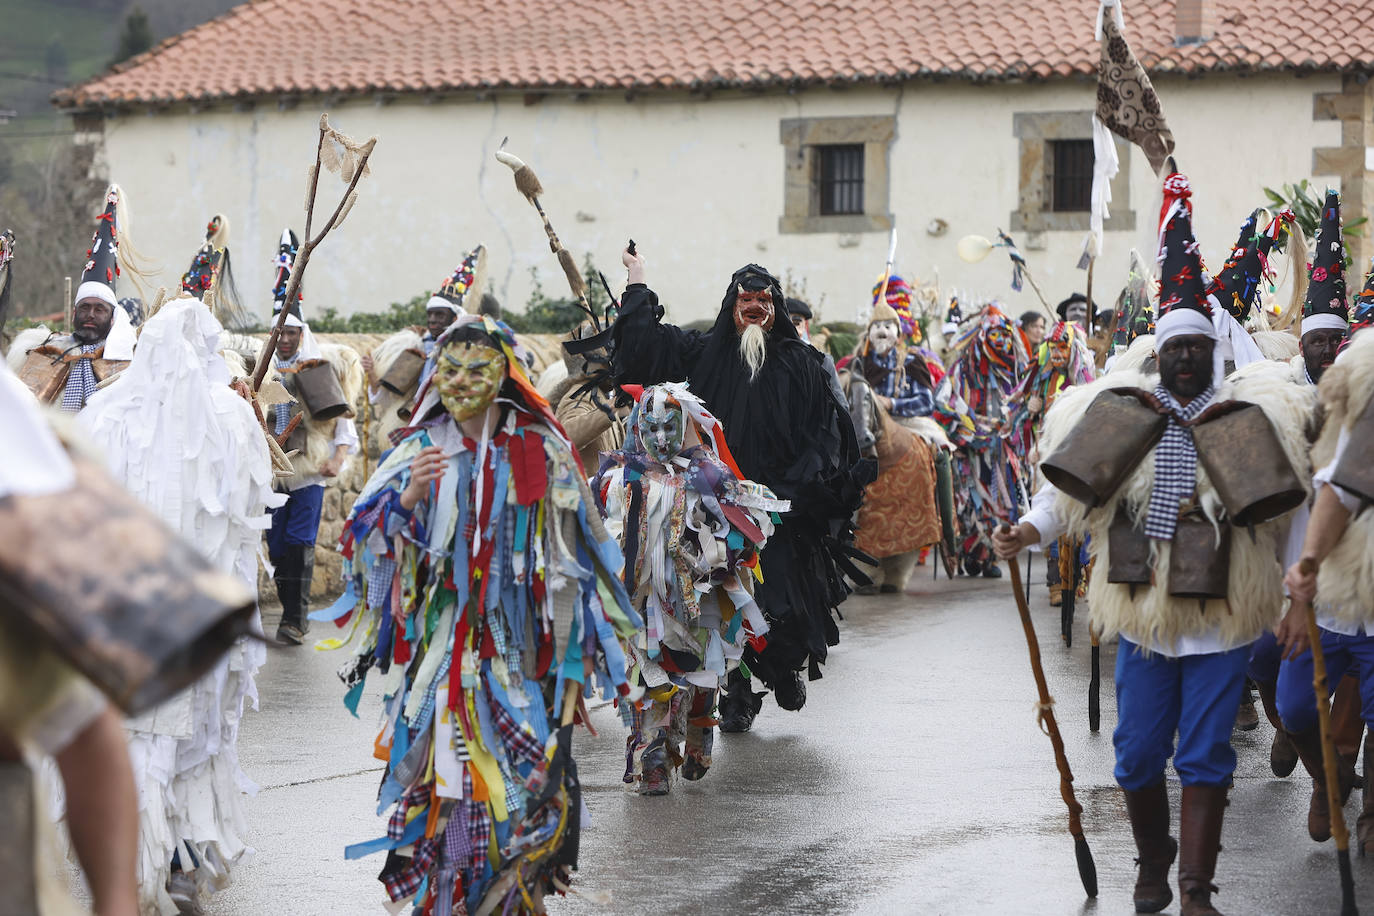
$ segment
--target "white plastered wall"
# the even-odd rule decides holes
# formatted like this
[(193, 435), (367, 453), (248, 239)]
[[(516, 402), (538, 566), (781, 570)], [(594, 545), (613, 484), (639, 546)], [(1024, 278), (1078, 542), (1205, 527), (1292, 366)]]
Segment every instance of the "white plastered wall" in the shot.
[[(784, 153), (778, 125), (783, 118), (897, 114), (897, 136), (890, 150), (890, 205), (899, 233), (898, 270), (927, 280), (937, 267), (944, 287), (1002, 298), (1013, 313), (1035, 305), (1030, 290), (1011, 292), (1009, 265), (1000, 251), (975, 266), (957, 260), (953, 244), (966, 233), (994, 235), (1017, 205), (1018, 144), (1011, 127), (1016, 112), (1090, 110), (1096, 84), (1063, 81), (1045, 84), (911, 83), (900, 89), (819, 89), (793, 94), (723, 94), (705, 101), (682, 95), (545, 97), (528, 105), (520, 94), (436, 103), (349, 101), (331, 108), (331, 123), (356, 137), (379, 136), (371, 167), (350, 217), (313, 256), (306, 282), (308, 310), (375, 311), (433, 288), (478, 240), (490, 247), (492, 290), (508, 309), (524, 309), (535, 268), (547, 294), (567, 293), (534, 211), (515, 192), (509, 171), (491, 157), (503, 138), (536, 169), (547, 191), (543, 204), (579, 264), (588, 251), (618, 289), (620, 247), (633, 236), (649, 260), (649, 279), (677, 322), (713, 315), (729, 274), (751, 260), (800, 282), (828, 319), (850, 319), (883, 267), (887, 233), (780, 235)], [(275, 243), (284, 225), (302, 229), (306, 169), (313, 155), (318, 108), (308, 103), (284, 112), (267, 102), (244, 112), (221, 106), (197, 113), (124, 114), (104, 122), (109, 173), (131, 197), (135, 241), (163, 266), (157, 282), (173, 285), (185, 269), (212, 212), (225, 211), (233, 227), (231, 242), (239, 287), (259, 315), (267, 316)], [(1156, 81), (1176, 139), (1180, 164), (1194, 182), (1197, 230), (1210, 265), (1220, 266), (1244, 214), (1264, 201), (1260, 187), (1310, 177), (1313, 148), (1340, 144), (1339, 123), (1312, 121), (1313, 93), (1339, 90), (1339, 77), (1219, 77)], [(1095, 278), (1095, 299), (1109, 301), (1121, 286), (1131, 245), (1150, 256), (1158, 209), (1158, 184), (1141, 152), (1132, 148), (1130, 199), (1112, 205), (1136, 211), (1136, 230), (1108, 233)], [(1018, 240), (1051, 304), (1081, 286), (1085, 275), (1075, 267), (1084, 232), (1066, 230)], [(322, 183), (321, 209), (343, 188), (331, 178)], [(924, 229), (936, 217), (949, 223), (943, 237), (931, 238)]]

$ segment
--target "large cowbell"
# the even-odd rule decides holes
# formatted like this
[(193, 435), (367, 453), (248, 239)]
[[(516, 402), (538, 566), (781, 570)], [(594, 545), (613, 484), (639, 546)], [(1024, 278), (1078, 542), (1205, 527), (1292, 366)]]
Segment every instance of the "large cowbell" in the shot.
[(333, 367), (326, 359), (301, 361), (295, 376), (300, 399), (305, 405), (312, 419), (318, 421), (330, 420), (351, 413), (351, 406), (345, 397)]
[(1358, 496), (1362, 501), (1362, 506), (1374, 501), (1374, 398), (1371, 399), (1349, 432), (1346, 447), (1332, 474), (1332, 482)]
[(250, 633), (255, 612), (254, 594), (239, 580), (217, 570), (192, 547), (87, 458), (72, 455), (77, 480), (73, 489), (45, 495), (10, 494), (0, 498), (0, 613), (60, 655), (107, 694), (127, 714), (136, 715), (184, 689), (210, 669), (238, 637)]
[(1042, 474), (1058, 489), (1092, 508), (1104, 505), (1162, 437), (1168, 422), (1167, 416), (1141, 396), (1145, 393), (1135, 388), (1112, 388), (1100, 392), (1064, 441), (1041, 465)]
[(1199, 459), (1234, 525), (1252, 527), (1278, 517), (1302, 504), (1306, 497), (1306, 491), (1289, 461), (1270, 422), (1258, 405), (1241, 401), (1230, 401), (1209, 408), (1198, 417), (1192, 431)]

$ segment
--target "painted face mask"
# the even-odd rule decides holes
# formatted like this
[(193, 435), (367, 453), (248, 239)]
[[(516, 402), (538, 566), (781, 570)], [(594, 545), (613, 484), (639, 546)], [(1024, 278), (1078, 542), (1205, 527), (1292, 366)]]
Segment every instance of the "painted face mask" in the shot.
[(638, 428), (641, 447), (648, 456), (659, 463), (668, 463), (682, 450), (685, 438), (685, 417), (679, 405), (668, 397), (662, 389), (647, 389), (641, 402)]
[(759, 325), (766, 331), (772, 328), (775, 318), (775, 308), (770, 290), (746, 291), (742, 286), (737, 288), (734, 317), (737, 332), (742, 332), (745, 326), (752, 324)]
[(451, 416), (460, 421), (472, 418), (486, 409), (494, 400), (505, 376), (507, 365), (505, 355), (490, 347), (473, 343), (445, 347), (437, 361), (435, 373), (435, 385), (445, 408)]
[(1004, 359), (1009, 358), (1012, 352), (1012, 338), (1009, 330), (1004, 325), (996, 325), (987, 332), (988, 347), (991, 351)]
[(1060, 369), (1066, 368), (1069, 362), (1070, 352), (1070, 344), (1065, 341), (1055, 341), (1050, 344), (1049, 354), (1050, 360), (1050, 364), (1053, 368)]
[(884, 356), (896, 345), (900, 333), (898, 321), (885, 320), (872, 323), (868, 330), (868, 338), (873, 350), (877, 355)]

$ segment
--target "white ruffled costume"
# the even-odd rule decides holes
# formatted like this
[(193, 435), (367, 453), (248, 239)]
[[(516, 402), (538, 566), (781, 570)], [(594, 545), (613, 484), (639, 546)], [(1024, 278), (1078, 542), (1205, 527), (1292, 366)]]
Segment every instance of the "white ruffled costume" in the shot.
[[(272, 492), (272, 468), (264, 435), (250, 404), (229, 387), (230, 374), (219, 352), (220, 324), (200, 301), (189, 297), (166, 304), (144, 325), (134, 360), (116, 382), (94, 395), (79, 419), (118, 480), (222, 570), (237, 574), (255, 590), (260, 536), (270, 523), (265, 510), (285, 498)], [(139, 903), (144, 914), (172, 914), (178, 911), (165, 890), (175, 853), (202, 891), (222, 888), (228, 881), (227, 867), (253, 851), (243, 840), (247, 828), (243, 798), (258, 788), (239, 768), (236, 741), (245, 701), (258, 708), (254, 676), (266, 659), (265, 643), (241, 638), (212, 671), (170, 701), (128, 722), (130, 755), (140, 798)]]

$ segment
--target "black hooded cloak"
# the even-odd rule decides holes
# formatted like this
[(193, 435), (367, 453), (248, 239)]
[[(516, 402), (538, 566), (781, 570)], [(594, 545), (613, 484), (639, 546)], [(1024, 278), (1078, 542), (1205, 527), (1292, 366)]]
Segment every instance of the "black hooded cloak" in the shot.
[[(875, 471), (862, 457), (847, 408), (833, 393), (823, 354), (799, 338), (789, 319), (779, 284), (764, 268), (750, 264), (732, 276), (714, 325), (708, 332), (686, 331), (661, 321), (664, 312), (655, 293), (643, 284), (631, 284), (623, 294), (619, 316), (613, 328), (613, 371), (617, 384), (654, 384), (684, 380), (723, 425), (726, 441), (745, 477), (764, 484), (793, 505), (761, 554), (762, 579), (755, 596), (771, 625), (762, 655), (746, 652), (748, 667), (770, 687), (786, 673), (808, 667), (811, 680), (818, 679), (828, 646), (838, 644), (838, 630), (832, 613), (849, 593), (840, 573), (852, 569), (847, 558), (853, 538), (851, 520)], [(740, 357), (733, 316), (738, 286), (753, 291), (771, 289), (776, 319), (767, 334), (767, 356), (756, 380)]]

